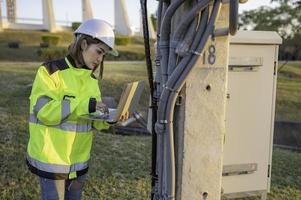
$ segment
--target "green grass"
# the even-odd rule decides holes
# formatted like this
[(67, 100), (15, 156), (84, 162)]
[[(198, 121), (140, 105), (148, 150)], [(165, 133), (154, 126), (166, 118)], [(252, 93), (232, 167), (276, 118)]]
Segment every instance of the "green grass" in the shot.
[(287, 64), (281, 68), (280, 72), (278, 73), (277, 92), (276, 115), (276, 120), (282, 120), (301, 121), (301, 62), (293, 62)]
[[(268, 195), (268, 200), (297, 200), (301, 199), (301, 167), (300, 169), (301, 163), (301, 153), (299, 153), (283, 150), (274, 147), (273, 153), (272, 168), (272, 180), (271, 191)], [(249, 198), (243, 198), (240, 200), (260, 200), (260, 197), (251, 197)]]
[[(0, 156), (2, 160), (0, 167), (1, 172), (0, 177), (0, 199), (10, 200), (17, 199), (27, 200), (35, 199), (39, 199), (39, 192), (38, 179), (27, 170), (25, 163), (26, 147), (28, 139), (28, 127), (27, 123), (28, 113), (28, 97), (30, 93), (30, 85), (32, 82), (39, 64), (38, 62), (26, 63), (0, 62)], [(97, 132), (95, 134), (92, 152), (92, 160), (87, 182), (83, 194), (84, 200), (92, 199), (149, 199), (150, 191), (151, 136), (126, 136), (114, 135)], [(296, 200), (301, 199), (301, 154), (274, 148), (272, 170), (272, 185), (271, 192), (268, 197), (269, 200)], [(146, 71), (144, 63), (135, 62), (131, 63), (109, 63), (105, 64), (104, 79), (101, 85), (104, 96), (112, 96), (118, 99), (124, 83), (135, 80), (146, 80)], [(284, 83), (278, 85), (278, 98), (286, 102), (291, 102), (298, 101), (299, 93), (298, 78), (294, 79), (289, 78), (280, 74), (278, 79)], [(281, 110), (277, 107), (277, 112), (282, 111), (278, 115), (284, 117), (286, 112), (289, 112), (290, 104), (286, 104)], [(142, 104), (145, 110), (148, 100), (147, 90), (145, 91), (142, 97)], [(291, 69), (298, 74), (299, 67)], [(292, 96), (284, 92), (289, 88)], [(294, 114), (294, 119), (298, 119), (298, 115)], [(293, 105), (295, 109), (299, 108), (298, 105)], [(247, 198), (253, 200), (258, 198)]]
[[(0, 179), (0, 199), (39, 199), (39, 194), (38, 179), (28, 171), (25, 165), (26, 146), (28, 139), (27, 121), (28, 115), (28, 97), (30, 93), (30, 85), (32, 82), (39, 63), (29, 63), (29, 64), (1, 62), (0, 65), (0, 155), (2, 159), (0, 167), (1, 172)], [(151, 138), (148, 136), (130, 136), (110, 135), (98, 132), (95, 135), (92, 154), (92, 164), (89, 171), (89, 178), (85, 187), (84, 195), (84, 199), (147, 199), (150, 194), (150, 166)], [(145, 75), (146, 71), (143, 64), (106, 64), (105, 75), (102, 87), (105, 95), (109, 95), (119, 97), (122, 85), (127, 82), (135, 80), (145, 80)], [(143, 101), (147, 100), (147, 92), (144, 92)], [(121, 70), (125, 70), (127, 74), (122, 76)]]
[(5, 43), (13, 41), (19, 41), (23, 44), (28, 45), (39, 45), (42, 41), (41, 36), (44, 35), (53, 35), (58, 36), (62, 39), (60, 39), (60, 44), (64, 46), (67, 46), (73, 39), (72, 40), (73, 35), (71, 31), (69, 33), (68, 31), (55, 33), (50, 33), (42, 31), (21, 30), (4, 30), (4, 31), (0, 33), (0, 43)]
[[(39, 61), (46, 60), (38, 56), (37, 52), (40, 48), (41, 39), (42, 35), (49, 35), (58, 36), (61, 38), (59, 43), (57, 49), (67, 49), (68, 45), (73, 41), (73, 36), (72, 32), (64, 31), (66, 32), (50, 33), (41, 31), (19, 30), (6, 30), (0, 33), (0, 61)], [(122, 60), (126, 61), (133, 60), (145, 60), (144, 46), (144, 42), (142, 37), (132, 37), (132, 43), (128, 45), (124, 46), (116, 46), (116, 48), (119, 52), (119, 56), (115, 57), (108, 55), (107, 58), (109, 60), (116, 60), (120, 61)], [(14, 42), (19, 41), (21, 46), (17, 49), (12, 48), (8, 48), (8, 42)], [(154, 41), (152, 40), (150, 41), (152, 56), (154, 55)]]

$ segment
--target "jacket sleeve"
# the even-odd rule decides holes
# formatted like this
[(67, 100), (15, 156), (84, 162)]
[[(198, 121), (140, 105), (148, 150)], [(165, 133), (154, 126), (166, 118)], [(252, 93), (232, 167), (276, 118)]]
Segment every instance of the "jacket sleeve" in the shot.
[(109, 129), (110, 125), (110, 124), (104, 121), (95, 121), (91, 122), (93, 123), (93, 128), (97, 129), (98, 130), (104, 130)]
[(90, 113), (95, 111), (96, 100), (93, 98), (78, 98), (74, 96), (70, 95), (64, 93), (61, 84), (58, 73), (49, 74), (46, 68), (42, 66), (38, 71), (35, 80), (33, 84), (32, 91), (30, 97), (30, 110), (36, 117), (40, 121), (46, 125), (58, 125), (68, 117), (71, 113), (75, 112), (77, 116)]

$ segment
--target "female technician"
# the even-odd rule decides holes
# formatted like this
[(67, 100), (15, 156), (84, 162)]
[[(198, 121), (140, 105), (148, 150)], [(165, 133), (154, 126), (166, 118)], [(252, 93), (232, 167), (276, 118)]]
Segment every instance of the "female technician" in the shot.
[[(112, 27), (104, 21), (96, 19), (93, 19), (83, 22), (80, 27), (74, 33), (75, 38), (73, 43), (69, 46), (69, 54), (65, 58), (44, 63), (38, 70), (36, 77), (34, 81), (30, 98), (30, 110), (29, 127), (30, 137), (27, 150), (27, 164), (30, 171), (40, 177), (42, 200), (81, 199), (81, 194), (88, 169), (88, 165), (92, 143), (92, 128), (101, 129), (105, 129), (110, 126), (105, 122), (99, 121), (92, 121), (80, 118), (79, 116), (91, 113), (99, 110), (104, 112), (108, 111), (106, 105), (101, 102), (101, 94), (99, 89), (97, 76), (102, 76), (103, 60), (106, 53), (110, 53), (116, 56), (117, 52), (114, 48), (114, 33)], [(121, 116), (125, 119), (129, 116)]]

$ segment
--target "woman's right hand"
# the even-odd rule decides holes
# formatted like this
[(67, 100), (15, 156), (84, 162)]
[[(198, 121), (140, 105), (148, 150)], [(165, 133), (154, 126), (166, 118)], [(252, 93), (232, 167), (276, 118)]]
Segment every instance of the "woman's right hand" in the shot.
[(109, 109), (108, 109), (107, 105), (100, 101), (99, 100), (96, 104), (96, 110), (101, 112), (105, 114), (108, 114), (109, 113)]

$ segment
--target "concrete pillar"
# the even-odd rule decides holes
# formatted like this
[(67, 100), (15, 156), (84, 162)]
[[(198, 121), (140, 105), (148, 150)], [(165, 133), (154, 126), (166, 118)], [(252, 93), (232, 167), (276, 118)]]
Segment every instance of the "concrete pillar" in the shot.
[(44, 28), (50, 32), (56, 32), (56, 26), (54, 13), (52, 0), (42, 0), (43, 14), (43, 22)]
[[(186, 83), (185, 117), (184, 122), (184, 134), (179, 136), (179, 140), (183, 141), (183, 146), (177, 147), (178, 164), (177, 169), (182, 169), (178, 172), (177, 183), (177, 197), (182, 200), (191, 199), (196, 199), (221, 200), (222, 165), (224, 137), (225, 133), (225, 112), (227, 85), (227, 74), (229, 41), (227, 36), (223, 37), (217, 37), (214, 42), (210, 39), (204, 49), (204, 55), (199, 58), (194, 69), (191, 74)], [(216, 29), (224, 27), (228, 27), (228, 21), (229, 9), (228, 5), (223, 5), (216, 24)], [(210, 45), (215, 46), (215, 52), (213, 53), (216, 59), (214, 64), (208, 64), (209, 48)]]
[(83, 21), (93, 18), (93, 12), (91, 6), (91, 1), (89, 0), (82, 0), (82, 21)]
[(124, 0), (114, 0), (114, 14), (115, 18), (114, 22), (115, 26), (115, 33), (117, 33), (119, 35), (124, 35), (128, 36), (132, 35), (132, 31), (129, 24), (128, 15), (127, 10), (125, 6)]

